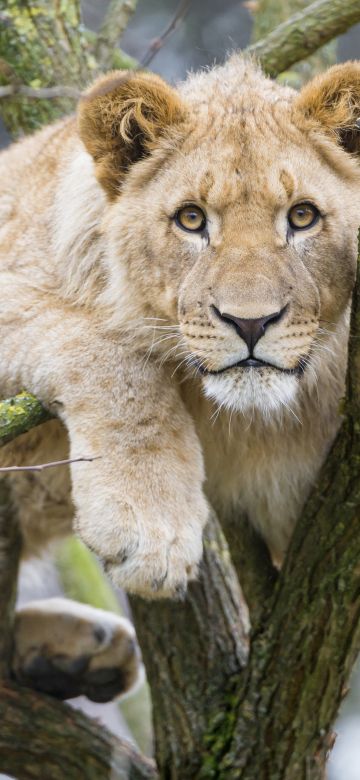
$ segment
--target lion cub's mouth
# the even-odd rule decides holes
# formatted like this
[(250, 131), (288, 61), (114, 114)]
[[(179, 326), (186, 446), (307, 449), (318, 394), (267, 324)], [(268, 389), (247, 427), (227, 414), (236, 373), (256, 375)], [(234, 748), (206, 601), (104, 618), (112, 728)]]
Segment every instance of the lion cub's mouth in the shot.
[(301, 357), (296, 367), (292, 368), (283, 368), (265, 361), (263, 361), (253, 357), (249, 357), (245, 359), (219, 369), (214, 370), (208, 369), (201, 363), (195, 360), (199, 372), (204, 375), (218, 375), (230, 371), (235, 368), (259, 370), (266, 368), (269, 368), (288, 375), (300, 375), (304, 372), (306, 363)]

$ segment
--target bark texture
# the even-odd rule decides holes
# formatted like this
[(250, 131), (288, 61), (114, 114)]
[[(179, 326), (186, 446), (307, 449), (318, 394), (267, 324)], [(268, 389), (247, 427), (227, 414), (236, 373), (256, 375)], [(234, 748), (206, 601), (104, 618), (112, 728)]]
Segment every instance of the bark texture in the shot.
[[(78, 94), (101, 70), (114, 67), (131, 69), (137, 63), (114, 47), (125, 28), (120, 22), (126, 23), (136, 5), (135, 0), (112, 0), (99, 37), (85, 29), (81, 19), (80, 0), (30, 0), (0, 0), (0, 85), (8, 85), (10, 92), (1, 100), (1, 116), (12, 137), (32, 131), (45, 124), (53, 121), (74, 110)], [(46, 99), (46, 94), (42, 95), (42, 89), (52, 88), (52, 99)], [(111, 29), (111, 39), (105, 39)]]
[[(341, 34), (360, 21), (360, 5), (358, 0), (349, 0), (345, 3), (341, 0), (315, 0), (307, 9), (292, 16), (288, 20), (277, 27), (263, 39), (249, 47), (247, 51), (259, 60), (264, 70), (271, 76), (276, 76), (289, 68), (294, 64), (307, 57), (329, 41)], [(277, 4), (273, 4), (273, 8), (277, 9)]]
[(41, 778), (48, 780), (112, 780), (150, 780), (157, 777), (153, 763), (139, 755), (130, 744), (117, 739), (91, 719), (67, 705), (51, 698), (11, 684), (4, 686), (0, 683), (0, 769), (20, 780), (33, 780)]
[[(22, 2), (15, 0), (0, 0), (0, 22), (1, 26), (0, 47), (0, 83), (16, 86), (21, 84), (35, 88), (62, 85), (81, 87), (85, 86), (95, 68), (96, 63), (92, 57), (89, 45), (81, 25), (79, 0), (64, 0), (60, 3), (52, 0), (34, 0)], [(8, 130), (13, 136), (23, 132), (28, 132), (57, 119), (74, 108), (74, 101), (65, 96), (50, 100), (35, 100), (15, 94), (1, 101), (1, 116)]]
[(0, 604), (0, 680), (9, 678), (12, 649), (12, 634), (13, 616), (16, 594), (17, 578), (21, 547), (20, 534), (11, 502), (10, 492), (6, 480), (1, 480), (0, 485)]
[(114, 66), (113, 55), (115, 49), (136, 9), (137, 4), (137, 0), (110, 0), (108, 9), (97, 36), (95, 50), (96, 57), (104, 69), (108, 69)]
[(152, 604), (133, 597), (131, 601), (138, 636), (142, 650), (152, 694), (156, 751), (161, 778), (196, 778), (201, 769), (207, 752), (206, 733), (221, 727), (224, 715), (235, 693), (239, 676), (246, 663), (248, 652), (248, 614), (230, 558), (225, 540), (215, 516), (212, 516), (207, 532), (201, 575), (198, 582), (191, 584), (185, 602), (164, 601)]

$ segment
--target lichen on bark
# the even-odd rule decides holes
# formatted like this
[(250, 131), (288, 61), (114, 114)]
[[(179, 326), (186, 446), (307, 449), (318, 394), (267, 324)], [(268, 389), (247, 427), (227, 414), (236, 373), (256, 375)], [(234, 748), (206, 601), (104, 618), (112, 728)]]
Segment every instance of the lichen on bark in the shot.
[(35, 397), (24, 391), (14, 397), (0, 401), (0, 447), (23, 433), (44, 422), (51, 418), (50, 414)]
[[(56, 3), (51, 0), (22, 0), (0, 0), (1, 35), (0, 40), (0, 84), (23, 84), (35, 87), (64, 84), (84, 87), (95, 70), (96, 64), (89, 47), (81, 22), (79, 2), (72, 0), (64, 0), (60, 3)], [(1, 115), (8, 130), (14, 137), (19, 133), (32, 131), (49, 122), (56, 120), (73, 109), (74, 101), (67, 98), (61, 98), (50, 100), (34, 100), (16, 96), (1, 100)]]

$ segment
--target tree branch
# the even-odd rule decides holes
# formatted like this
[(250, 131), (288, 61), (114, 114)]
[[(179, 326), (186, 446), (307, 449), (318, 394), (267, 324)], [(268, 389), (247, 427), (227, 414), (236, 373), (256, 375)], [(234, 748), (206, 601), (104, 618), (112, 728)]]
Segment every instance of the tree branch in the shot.
[(130, 744), (115, 737), (91, 719), (64, 703), (45, 695), (41, 695), (23, 687), (14, 684), (3, 686), (0, 681), (0, 761), (1, 771), (22, 780), (34, 780), (40, 777), (55, 780), (77, 780), (81, 777), (89, 780), (154, 780), (157, 776), (153, 762), (139, 755)]
[(67, 98), (78, 99), (82, 93), (77, 89), (70, 86), (62, 86), (35, 88), (20, 84), (8, 84), (8, 85), (0, 87), (0, 98), (3, 98), (17, 96), (33, 99), (50, 99)]
[(213, 514), (207, 528), (204, 547), (204, 557), (199, 580), (190, 584), (185, 602), (164, 601), (151, 603), (132, 597), (131, 602), (137, 633), (141, 646), (152, 693), (157, 758), (161, 777), (189, 779), (197, 777), (207, 754), (207, 747), (204, 736), (210, 727), (220, 727), (236, 688), (238, 677), (246, 662), (248, 653), (248, 621), (247, 610), (220, 526)]
[(272, 594), (278, 578), (278, 572), (272, 563), (270, 554), (265, 543), (259, 535), (250, 524), (247, 518), (240, 516), (239, 512), (234, 511), (230, 516), (220, 516), (221, 526), (225, 534), (228, 546), (231, 551), (231, 559), (238, 576), (245, 599), (249, 610), (252, 629), (254, 632), (263, 615), (265, 606)]
[(113, 53), (119, 42), (130, 20), (136, 9), (137, 4), (137, 0), (111, 0), (104, 19), (97, 36), (95, 47), (95, 56), (101, 68), (105, 70), (113, 66)]
[(280, 25), (264, 39), (249, 47), (246, 52), (257, 58), (265, 71), (271, 76), (276, 76), (301, 60), (307, 57), (333, 38), (338, 36), (360, 21), (360, 5), (359, 0), (349, 0), (345, 3), (341, 0), (317, 0), (305, 10), (292, 16), (288, 21)]
[(140, 61), (140, 67), (147, 67), (158, 52), (163, 46), (168, 39), (176, 30), (181, 23), (188, 12), (191, 0), (180, 0), (180, 2), (171, 21), (165, 28), (161, 34), (152, 41), (148, 49)]
[(25, 391), (16, 396), (6, 400), (0, 401), (0, 447), (36, 426), (51, 419), (52, 415), (48, 412), (35, 397)]
[(14, 607), (16, 597), (17, 581), (21, 547), (20, 532), (14, 514), (10, 499), (10, 492), (6, 483), (3, 479), (0, 483), (0, 591), (1, 595), (0, 602), (0, 680), (9, 678), (12, 649), (12, 634)]
[(34, 465), (18, 466), (14, 466), (0, 467), (0, 474), (3, 473), (34, 472), (40, 472), (47, 469), (60, 466), (68, 465), (79, 462), (93, 462), (94, 460), (98, 460), (102, 456), (95, 456), (93, 457), (85, 457), (71, 458)]
[[(81, 22), (79, 7), (79, 3), (68, 0), (56, 3), (51, 0), (35, 0), (10, 3), (6, 0), (0, 0), (1, 33), (0, 40), (0, 84), (13, 87), (13, 91), (1, 103), (1, 116), (10, 133), (16, 135), (19, 131), (28, 132), (57, 119), (74, 108), (74, 96), (89, 82), (96, 71), (96, 65)], [(48, 93), (49, 89), (59, 90), (58, 84), (66, 85), (57, 96)], [(39, 97), (33, 90), (46, 89), (43, 99), (34, 99)], [(25, 94), (25, 89), (30, 91)]]

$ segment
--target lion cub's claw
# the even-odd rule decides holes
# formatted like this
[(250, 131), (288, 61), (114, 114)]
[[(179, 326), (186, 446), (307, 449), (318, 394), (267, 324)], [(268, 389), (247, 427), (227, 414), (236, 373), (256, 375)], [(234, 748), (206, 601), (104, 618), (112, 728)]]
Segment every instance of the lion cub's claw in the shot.
[(160, 544), (146, 546), (146, 539), (138, 547), (136, 552), (124, 559), (104, 559), (104, 565), (105, 571), (115, 583), (130, 593), (153, 599), (168, 597), (179, 599), (183, 599), (186, 594), (188, 582), (197, 578), (198, 568), (202, 555), (202, 526), (192, 530), (190, 538), (170, 540), (165, 537)]

